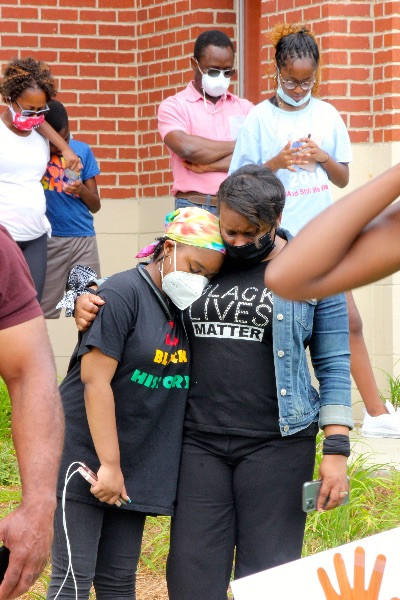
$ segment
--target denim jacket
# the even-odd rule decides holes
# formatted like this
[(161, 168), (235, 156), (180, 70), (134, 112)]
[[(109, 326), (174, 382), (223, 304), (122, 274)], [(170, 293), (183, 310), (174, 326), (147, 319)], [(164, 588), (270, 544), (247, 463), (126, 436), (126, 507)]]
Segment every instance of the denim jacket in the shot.
[[(353, 427), (351, 400), (350, 359), (348, 315), (345, 294), (336, 295), (318, 301), (312, 299), (300, 302), (286, 300), (274, 294), (273, 311), (273, 347), (281, 432), (283, 436), (293, 434), (305, 428), (314, 421), (318, 421), (320, 427), (332, 424), (343, 425)], [(308, 346), (315, 374), (319, 382), (319, 393), (311, 384), (311, 378), (307, 362), (306, 350)], [(293, 237), (287, 230), (279, 229), (279, 236), (290, 241)]]

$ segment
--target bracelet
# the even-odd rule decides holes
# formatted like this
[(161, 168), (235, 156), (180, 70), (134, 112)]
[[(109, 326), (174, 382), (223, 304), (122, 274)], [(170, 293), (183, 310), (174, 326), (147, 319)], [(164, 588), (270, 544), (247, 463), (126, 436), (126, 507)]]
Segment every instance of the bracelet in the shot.
[(318, 161), (320, 165), (321, 164), (325, 164), (330, 158), (330, 155), (327, 153), (326, 152), (327, 157), (326, 160), (322, 161)]
[(323, 442), (323, 455), (342, 455), (348, 457), (350, 456), (350, 445), (349, 436), (342, 434), (333, 434), (326, 437)]

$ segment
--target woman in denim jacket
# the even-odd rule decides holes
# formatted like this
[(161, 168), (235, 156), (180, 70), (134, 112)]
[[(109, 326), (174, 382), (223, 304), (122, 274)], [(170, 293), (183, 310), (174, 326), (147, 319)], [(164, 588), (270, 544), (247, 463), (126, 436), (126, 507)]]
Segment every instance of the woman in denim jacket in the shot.
[[(290, 233), (278, 228), (285, 199), (283, 184), (267, 167), (248, 165), (235, 172), (222, 183), (219, 192), (221, 232), (228, 256), (220, 273), (213, 278), (202, 295), (183, 314), (192, 354), (191, 384), (186, 412), (177, 498), (171, 531), (171, 547), (166, 570), (170, 600), (226, 600), (235, 552), (235, 577), (241, 577), (300, 558), (306, 517), (302, 509), (302, 484), (312, 478), (315, 459), (315, 440), (319, 425), (325, 432), (324, 453), (320, 469), (322, 484), (317, 508), (327, 510), (339, 505), (348, 492), (346, 468), (349, 451), (348, 431), (352, 424), (350, 390), (350, 364), (348, 320), (345, 296), (341, 295), (318, 301), (312, 299), (302, 302), (285, 301), (264, 286), (264, 271), (291, 239)], [(79, 328), (83, 330), (94, 317), (90, 312), (98, 301), (97, 296), (80, 296), (75, 315)], [(320, 393), (312, 387), (306, 353), (308, 346)]]
[[(348, 318), (345, 297), (340, 295), (319, 301), (292, 302), (282, 299), (263, 286), (265, 269), (292, 236), (286, 230), (278, 229), (286, 193), (280, 181), (267, 167), (248, 165), (235, 172), (223, 182), (219, 190), (220, 226), (227, 253), (223, 269), (212, 280), (202, 296), (183, 313), (192, 352), (191, 386), (187, 406), (175, 515), (172, 520), (170, 552), (167, 567), (167, 577), (170, 600), (226, 600), (235, 553), (235, 579), (300, 558), (306, 517), (302, 509), (302, 484), (312, 479), (315, 457), (315, 440), (319, 425), (325, 432), (324, 453), (320, 469), (322, 484), (318, 502), (318, 510), (331, 509), (339, 505), (348, 492), (346, 465), (349, 452), (348, 432), (352, 425), (350, 387)], [(312, 387), (306, 353), (308, 346), (320, 393)]]

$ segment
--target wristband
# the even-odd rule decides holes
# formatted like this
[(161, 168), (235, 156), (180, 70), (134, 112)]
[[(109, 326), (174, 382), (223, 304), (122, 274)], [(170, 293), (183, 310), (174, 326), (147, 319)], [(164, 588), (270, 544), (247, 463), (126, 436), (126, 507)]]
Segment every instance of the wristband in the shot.
[(338, 434), (333, 434), (326, 437), (323, 442), (323, 449), (322, 451), (323, 455), (342, 455), (348, 457), (350, 456), (350, 443), (348, 435)]
[(321, 164), (325, 164), (330, 158), (330, 155), (327, 153), (326, 152), (327, 157), (326, 160), (322, 161), (318, 161), (320, 165)]

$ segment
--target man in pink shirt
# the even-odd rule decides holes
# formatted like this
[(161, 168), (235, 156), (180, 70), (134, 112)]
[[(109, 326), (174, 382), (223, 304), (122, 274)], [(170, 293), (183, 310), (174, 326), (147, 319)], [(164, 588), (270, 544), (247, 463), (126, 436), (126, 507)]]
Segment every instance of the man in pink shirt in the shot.
[(172, 193), (175, 197), (175, 207), (198, 206), (216, 213), (216, 194), (221, 183), (226, 177), (238, 132), (245, 117), (252, 107), (252, 103), (228, 92), (230, 78), (235, 74), (234, 63), (234, 50), (232, 42), (226, 34), (217, 30), (204, 31), (197, 39), (191, 63), (194, 71), (194, 78), (184, 90), (165, 99), (160, 105), (158, 113), (158, 127), (160, 134), (170, 153), (173, 178)]

